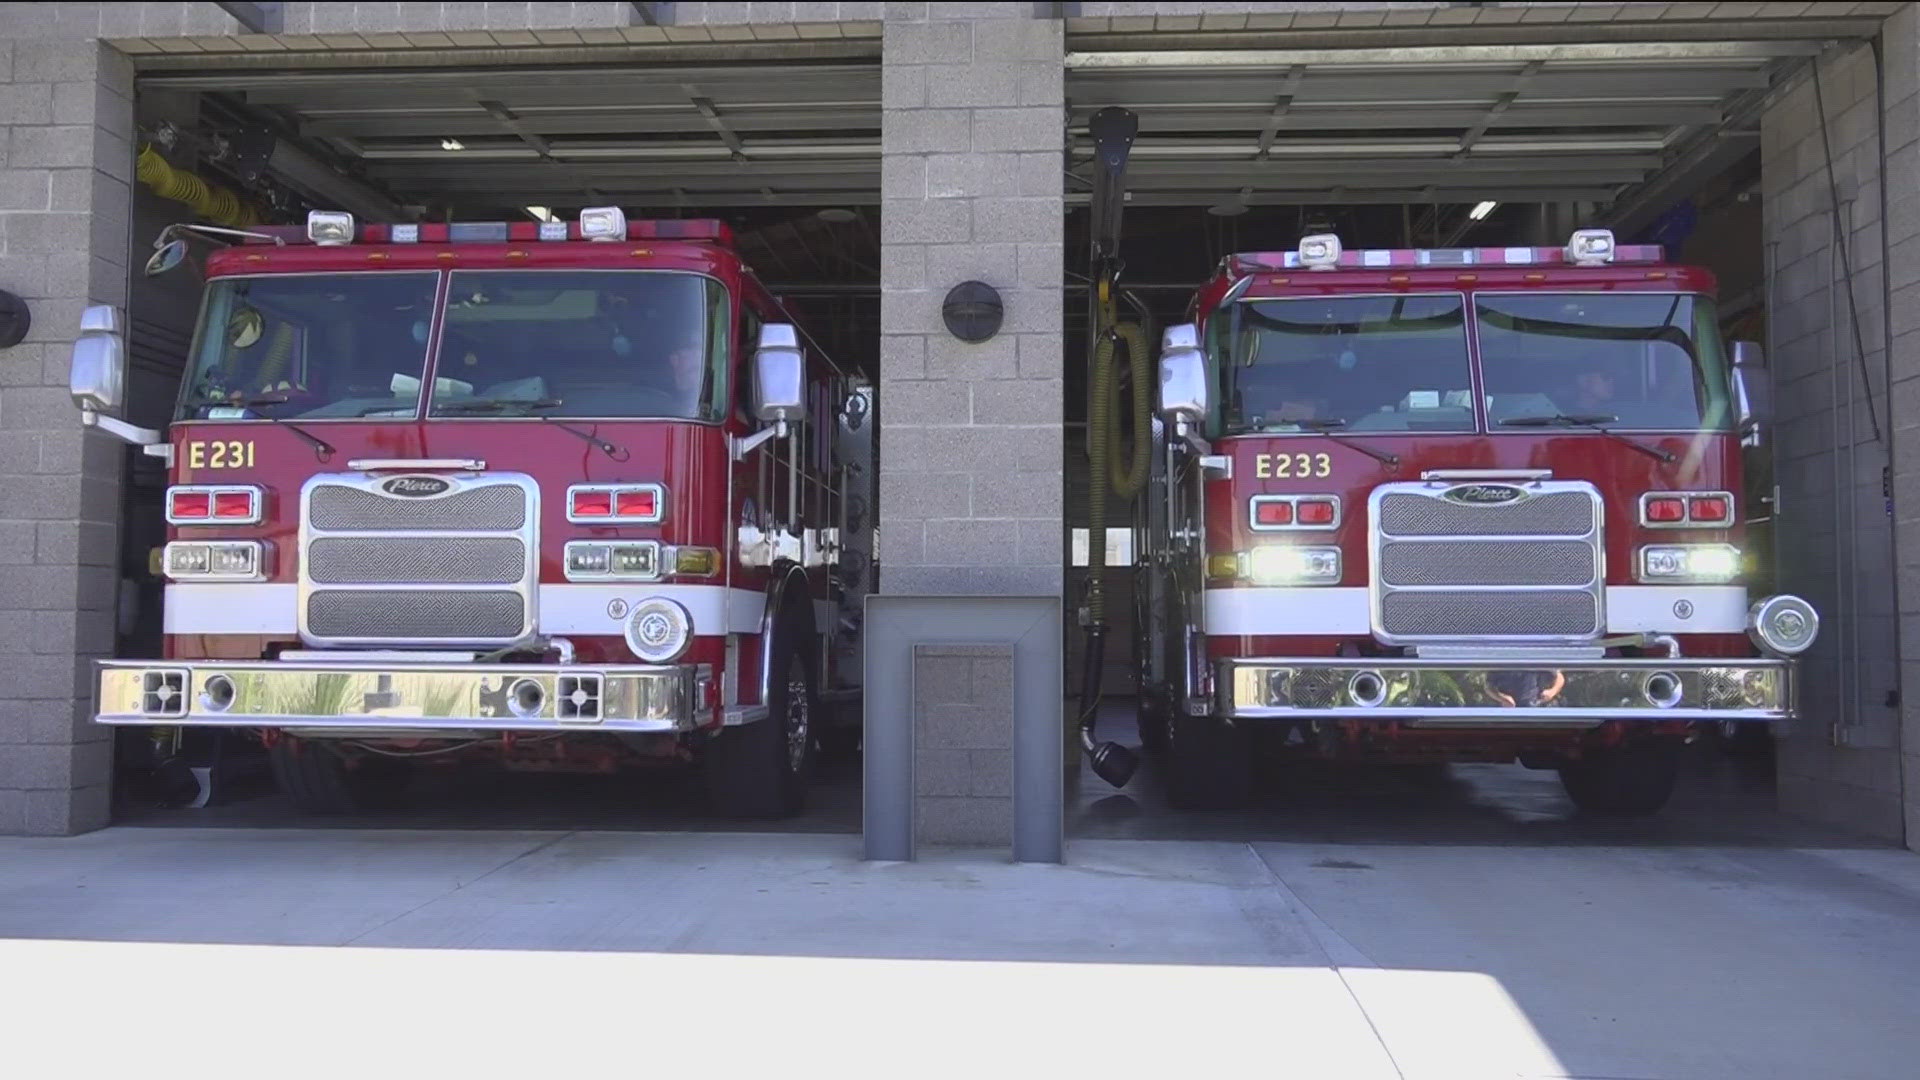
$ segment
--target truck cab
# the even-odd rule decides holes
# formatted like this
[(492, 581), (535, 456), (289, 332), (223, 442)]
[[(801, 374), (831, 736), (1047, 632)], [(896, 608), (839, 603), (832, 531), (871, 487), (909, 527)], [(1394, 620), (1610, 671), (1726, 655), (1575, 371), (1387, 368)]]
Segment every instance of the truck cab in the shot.
[(1253, 738), (1265, 736), (1294, 754), (1378, 762), (1498, 761), (1557, 769), (1572, 800), (1588, 811), (1648, 812), (1664, 804), (1676, 780), (1677, 750), (1698, 723), (1773, 722), (1795, 714), (1793, 658), (1813, 643), (1819, 618), (1803, 599), (1748, 595), (1741, 438), (1766, 419), (1758, 348), (1720, 341), (1710, 273), (1665, 262), (1658, 247), (1621, 246), (1604, 230), (1581, 230), (1562, 248), (1346, 251), (1334, 235), (1307, 236), (1295, 250), (1231, 255), (1163, 342), (1154, 476), (1135, 531), (1146, 586), (1140, 590), (1142, 741), (1169, 755), (1174, 800), (1196, 806), (1245, 798)]
[(826, 704), (854, 688), (859, 600), (870, 583), (870, 392), (823, 355), (735, 254), (727, 226), (715, 221), (632, 221), (606, 206), (571, 221), (381, 225), (316, 210), (305, 227), (229, 233), (188, 225), (163, 234), (150, 272), (182, 261), (189, 236), (238, 241), (207, 256), (204, 303), (170, 427), (153, 433), (117, 421), (125, 361), (118, 311), (92, 308), (75, 349), (72, 391), (83, 418), (167, 460), (164, 655), (99, 663), (96, 720), (104, 725), (228, 727), (258, 734), (288, 795), (312, 809), (344, 809), (393, 784), (407, 769), (480, 758), (510, 767), (601, 772), (660, 760), (698, 760), (722, 809), (747, 816), (798, 810)]

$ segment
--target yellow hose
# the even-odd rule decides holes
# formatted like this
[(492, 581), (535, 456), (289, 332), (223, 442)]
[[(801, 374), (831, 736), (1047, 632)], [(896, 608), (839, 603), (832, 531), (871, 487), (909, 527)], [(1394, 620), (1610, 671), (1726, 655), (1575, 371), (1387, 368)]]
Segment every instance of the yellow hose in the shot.
[(253, 208), (228, 189), (207, 183), (195, 175), (175, 168), (150, 146), (142, 148), (136, 160), (137, 178), (159, 197), (186, 204), (198, 216), (218, 225), (235, 228), (247, 227), (258, 223)]
[[(1089, 503), (1089, 574), (1088, 609), (1090, 621), (1099, 626), (1104, 624), (1104, 591), (1101, 584), (1106, 548), (1106, 505), (1108, 492), (1130, 501), (1144, 486), (1150, 463), (1150, 370), (1146, 333), (1139, 324), (1119, 322), (1109, 278), (1099, 281), (1088, 415)], [(1124, 462), (1119, 451), (1121, 408), (1115, 361), (1117, 348), (1125, 346), (1130, 372), (1134, 440), (1131, 453)]]

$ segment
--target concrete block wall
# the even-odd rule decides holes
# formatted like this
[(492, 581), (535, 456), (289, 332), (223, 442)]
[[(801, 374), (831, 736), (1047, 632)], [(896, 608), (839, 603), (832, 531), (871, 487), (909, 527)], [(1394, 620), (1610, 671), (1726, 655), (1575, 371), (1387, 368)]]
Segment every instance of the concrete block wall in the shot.
[[(1818, 92), (1810, 72), (1779, 96), (1762, 119), (1763, 201), (1767, 257), (1772, 265), (1770, 353), (1778, 410), (1774, 449), (1781, 504), (1775, 532), (1783, 588), (1806, 596), (1823, 614), (1822, 639), (1805, 659), (1802, 698), (1805, 716), (1779, 745), (1778, 788), (1783, 809), (1887, 839), (1920, 836), (1903, 821), (1901, 769), (1902, 711), (1897, 704), (1903, 656), (1920, 657), (1918, 565), (1903, 552), (1898, 593), (1893, 588), (1895, 539), (1920, 525), (1920, 412), (1900, 406), (1920, 389), (1920, 321), (1920, 189), (1915, 189), (1914, 20), (1911, 7), (1887, 27), (1886, 163), (1881, 162), (1873, 55), (1866, 47), (1829, 51), (1818, 58)], [(1894, 255), (1891, 266), (1883, 256), (1880, 182), (1892, 177), (1885, 238)], [(1896, 516), (1890, 516), (1882, 476), (1890, 463), (1894, 471)], [(1887, 273), (1892, 272), (1892, 354), (1886, 353)], [(1846, 246), (1835, 245), (1835, 198)]]
[(127, 449), (115, 440), (81, 428), (67, 392), (68, 354), (82, 308), (91, 303), (126, 304), (132, 146), (132, 68), (122, 56), (93, 39), (97, 5), (0, 5), (0, 131), (7, 152), (0, 168), (0, 287), (26, 300), (33, 323), (25, 342), (0, 351), (0, 489), (8, 496), (0, 516), (0, 669), (8, 672), (0, 697), (0, 833), (71, 833), (99, 827), (107, 821), (112, 747), (106, 731), (89, 723), (89, 664), (113, 653), (118, 569), (119, 490)]
[(1010, 843), (1013, 824), (1012, 775), (1012, 650), (1003, 646), (924, 646), (914, 651), (915, 752), (914, 756), (915, 840), (921, 845), (1004, 846)]
[[(1033, 17), (1031, 4), (889, 4), (883, 30), (881, 399), (886, 419), (881, 432), (880, 514), (886, 591), (926, 594), (1059, 594), (1062, 582), (1062, 315), (1064, 90), (1062, 26), (1057, 20)], [(1005, 305), (1004, 327), (988, 342), (967, 345), (943, 327), (942, 301), (952, 287), (972, 279), (997, 288)]]

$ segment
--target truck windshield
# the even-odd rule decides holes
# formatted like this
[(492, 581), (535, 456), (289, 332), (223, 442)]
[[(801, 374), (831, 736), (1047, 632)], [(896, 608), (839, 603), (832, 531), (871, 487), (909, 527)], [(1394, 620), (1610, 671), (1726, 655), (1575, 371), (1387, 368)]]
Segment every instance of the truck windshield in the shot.
[(1292, 298), (1241, 302), (1215, 316), (1208, 329), (1215, 357), (1224, 357), (1217, 429), (1229, 434), (1266, 431), (1473, 431), (1472, 387), (1463, 300), (1459, 294), (1407, 295)]
[(1728, 378), (1712, 301), (1691, 294), (1477, 294), (1476, 318), (1489, 422), (1496, 430), (1505, 422), (1532, 417), (1578, 415), (1612, 418), (1608, 427), (1650, 430), (1723, 430), (1730, 421)]
[(725, 398), (727, 297), (718, 281), (690, 273), (649, 271), (522, 270), (452, 272), (430, 412), (437, 416), (641, 417), (715, 419)]
[(433, 312), (437, 274), (424, 272), (278, 275), (218, 279), (210, 283), (175, 419), (344, 418), (380, 413), (412, 415), (416, 407)]

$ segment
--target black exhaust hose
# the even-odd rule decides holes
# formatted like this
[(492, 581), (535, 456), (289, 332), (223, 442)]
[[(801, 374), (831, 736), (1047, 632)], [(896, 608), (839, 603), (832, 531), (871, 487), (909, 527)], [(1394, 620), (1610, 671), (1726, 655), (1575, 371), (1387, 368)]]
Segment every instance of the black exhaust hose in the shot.
[[(1089, 352), (1088, 462), (1090, 468), (1086, 640), (1077, 729), (1082, 750), (1097, 776), (1115, 787), (1124, 787), (1138, 766), (1132, 750), (1113, 742), (1096, 742), (1095, 732), (1103, 673), (1105, 630), (1103, 576), (1105, 549), (1106, 495), (1111, 482), (1110, 469), (1120, 472), (1121, 483), (1137, 482), (1138, 465), (1129, 470), (1109, 459), (1116, 426), (1111, 403), (1118, 382), (1114, 362), (1117, 350), (1127, 348), (1137, 371), (1144, 371), (1145, 341), (1137, 327), (1128, 335), (1119, 331), (1114, 288), (1119, 269), (1119, 246), (1126, 166), (1138, 125), (1136, 116), (1128, 110), (1111, 106), (1095, 113), (1088, 124), (1096, 155), (1090, 212), (1091, 260), (1096, 287), (1090, 297), (1092, 331)], [(1132, 388), (1136, 396), (1144, 392), (1143, 384)]]

